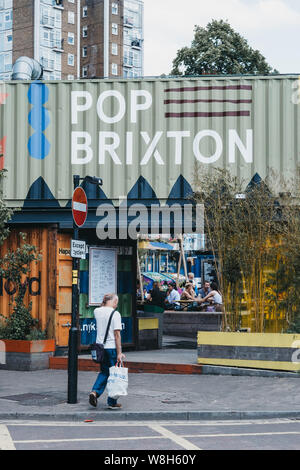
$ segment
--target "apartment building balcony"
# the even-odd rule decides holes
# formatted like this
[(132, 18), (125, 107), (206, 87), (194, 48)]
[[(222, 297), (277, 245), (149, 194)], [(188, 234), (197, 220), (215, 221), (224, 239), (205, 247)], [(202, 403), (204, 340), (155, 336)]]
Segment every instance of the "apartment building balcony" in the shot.
[(44, 27), (52, 29), (53, 27), (54, 29), (54, 17), (50, 17), (50, 16), (43, 15), (41, 19), (41, 23)]
[(59, 2), (53, 1), (53, 8), (61, 10), (64, 10), (63, 1), (61, 0), (61, 2)]
[(124, 17), (124, 21), (123, 24), (125, 27), (132, 28), (134, 27), (134, 22), (132, 18), (128, 17)]
[(123, 60), (123, 66), (125, 67), (132, 68), (133, 66), (133, 59), (126, 57), (124, 57)]
[(64, 39), (57, 39), (52, 42), (51, 46), (54, 51), (57, 52), (63, 53), (64, 51)]
[(142, 40), (138, 39), (136, 39), (131, 41), (131, 46), (132, 48), (137, 50), (141, 50), (142, 46)]
[(54, 60), (52, 60), (42, 57), (41, 60), (41, 64), (44, 70), (44, 71), (49, 72), (53, 72), (54, 70)]

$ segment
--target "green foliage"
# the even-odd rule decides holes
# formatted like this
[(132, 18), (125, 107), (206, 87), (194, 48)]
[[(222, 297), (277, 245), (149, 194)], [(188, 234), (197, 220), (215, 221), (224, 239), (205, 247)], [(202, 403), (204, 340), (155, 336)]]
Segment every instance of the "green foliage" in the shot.
[(300, 333), (300, 251), (298, 250), (290, 260), (290, 264), (289, 269), (292, 271), (293, 275), (288, 277), (285, 277), (285, 281), (290, 279), (291, 281), (289, 288), (289, 295), (286, 301), (286, 305), (285, 306), (290, 318), (289, 327), (287, 331), (289, 333)]
[(45, 331), (41, 331), (41, 330), (37, 328), (33, 328), (30, 332), (26, 337), (26, 340), (34, 341), (35, 340), (43, 340), (47, 339), (47, 333), (45, 329)]
[(26, 336), (30, 334), (31, 330), (38, 322), (32, 318), (31, 313), (31, 305), (27, 308), (21, 304), (16, 307), (14, 307), (14, 311), (10, 317), (4, 320), (5, 325), (2, 332), (3, 338), (8, 339), (18, 340), (22, 340), (26, 339)]
[(30, 273), (30, 266), (32, 262), (40, 262), (41, 256), (34, 245), (26, 244), (26, 235), (20, 232), (21, 246), (14, 251), (8, 252), (0, 261), (0, 275), (5, 279), (14, 283), (16, 287), (16, 295), (12, 296), (13, 308), (13, 313), (7, 318), (2, 317), (2, 325), (0, 329), (0, 335), (6, 339), (25, 340), (31, 332), (33, 328), (37, 328), (38, 321), (32, 318), (31, 313), (32, 305), (31, 301), (27, 308), (24, 304), (24, 298), (27, 286), (28, 278), (24, 281), (24, 277)]
[[(263, 332), (265, 328), (265, 314), (269, 313), (274, 320), (276, 329), (280, 328), (278, 320), (284, 314), (289, 326), (300, 324), (300, 211), (294, 200), (299, 200), (299, 180), (284, 182), (281, 176), (280, 185), (273, 174), (267, 182), (259, 181), (245, 188), (243, 182), (232, 176), (228, 171), (215, 168), (212, 173), (195, 172), (196, 201), (205, 205), (205, 230), (208, 240), (207, 248), (213, 252), (218, 261), (216, 269), (227, 312), (231, 314), (226, 320), (231, 329), (235, 330), (241, 327), (241, 310), (247, 310), (253, 317), (254, 321), (251, 325), (252, 331)], [(283, 201), (279, 188), (289, 186), (289, 195)]]
[(270, 67), (260, 52), (251, 48), (245, 38), (244, 38), (232, 28), (228, 22), (221, 20), (213, 20), (204, 28), (195, 25), (195, 35), (190, 47), (185, 47), (179, 50), (176, 57), (173, 62), (172, 75), (184, 75), (223, 74), (262, 74), (279, 73)]
[(3, 200), (3, 194), (2, 190), (3, 180), (4, 179), (6, 170), (1, 170), (0, 173), (0, 246), (2, 245), (4, 241), (7, 237), (9, 233), (9, 229), (7, 225), (7, 223), (11, 218), (13, 213), (12, 209), (8, 208)]

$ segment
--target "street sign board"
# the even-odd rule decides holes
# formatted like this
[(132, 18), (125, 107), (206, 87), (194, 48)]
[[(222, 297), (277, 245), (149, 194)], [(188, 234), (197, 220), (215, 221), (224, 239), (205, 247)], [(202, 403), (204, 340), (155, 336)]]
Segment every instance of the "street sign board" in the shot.
[(75, 258), (85, 259), (86, 253), (86, 242), (79, 240), (71, 240), (71, 255), (74, 259)]
[(83, 226), (86, 220), (87, 216), (88, 208), (88, 204), (87, 197), (85, 192), (81, 187), (77, 187), (74, 191), (73, 193), (72, 202), (72, 209), (73, 219), (75, 223), (79, 228)]

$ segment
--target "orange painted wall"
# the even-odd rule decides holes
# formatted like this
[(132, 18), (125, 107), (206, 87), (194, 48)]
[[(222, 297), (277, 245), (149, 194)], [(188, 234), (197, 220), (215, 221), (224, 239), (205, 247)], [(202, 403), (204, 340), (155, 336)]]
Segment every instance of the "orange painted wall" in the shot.
[[(56, 289), (56, 272), (57, 274), (56, 259), (57, 231), (56, 228), (42, 227), (36, 227), (32, 228), (22, 228), (21, 231), (27, 235), (26, 242), (35, 245), (42, 256), (42, 261), (31, 264), (31, 271), (28, 277), (29, 281), (26, 288), (25, 303), (27, 306), (32, 300), (32, 316), (39, 320), (39, 325), (41, 329), (47, 328), (49, 338), (55, 338), (56, 330), (55, 325)], [(13, 290), (14, 286), (10, 285), (3, 278), (0, 288), (0, 313), (7, 317), (13, 312), (13, 295), (9, 295)], [(0, 255), (3, 256), (7, 251), (16, 249), (20, 244), (19, 230), (13, 229), (8, 238), (4, 243), (0, 250)]]

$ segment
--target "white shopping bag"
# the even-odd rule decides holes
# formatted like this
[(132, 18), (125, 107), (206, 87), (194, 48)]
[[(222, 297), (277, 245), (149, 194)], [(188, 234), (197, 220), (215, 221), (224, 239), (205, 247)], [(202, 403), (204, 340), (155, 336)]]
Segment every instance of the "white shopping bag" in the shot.
[(128, 369), (122, 366), (114, 366), (109, 369), (110, 374), (108, 378), (107, 385), (107, 390), (109, 398), (117, 399), (121, 396), (126, 396), (128, 387)]

